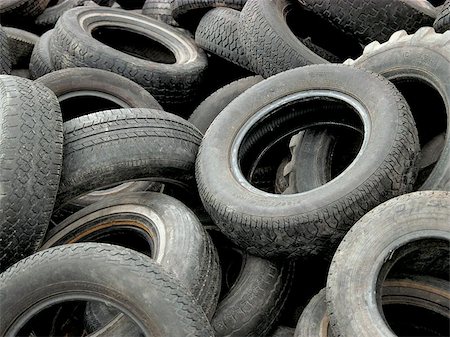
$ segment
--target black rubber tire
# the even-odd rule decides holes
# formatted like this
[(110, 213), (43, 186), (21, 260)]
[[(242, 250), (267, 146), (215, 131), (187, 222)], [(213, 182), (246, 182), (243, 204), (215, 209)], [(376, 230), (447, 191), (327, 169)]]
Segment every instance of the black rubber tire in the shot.
[(440, 33), (444, 33), (446, 31), (450, 29), (450, 0), (447, 0), (442, 7), (439, 13), (438, 14), (433, 26), (436, 32)]
[(13, 20), (33, 18), (39, 15), (44, 11), (48, 4), (50, 0), (4, 0), (0, 2), (0, 19), (13, 22)]
[(171, 0), (146, 0), (146, 1), (142, 9), (142, 14), (163, 22), (170, 25), (175, 27), (179, 27), (179, 24), (175, 20), (172, 15), (171, 5), (170, 7)]
[[(102, 239), (101, 233), (107, 233), (108, 228), (121, 227), (126, 222), (128, 227), (146, 232), (146, 240), (150, 240), (152, 245), (151, 257), (176, 276), (185, 287), (189, 289), (208, 317), (212, 317), (216, 308), (219, 296), (221, 277), (217, 252), (209, 236), (196, 217), (186, 206), (179, 201), (162, 193), (138, 192), (118, 196), (106, 199), (85, 208), (74, 214), (48, 232), (41, 249), (46, 249), (54, 246), (76, 242), (91, 242), (108, 240), (106, 236)], [(119, 238), (117, 243), (110, 238), (108, 243), (122, 245)], [(136, 246), (131, 243), (128, 248), (137, 250)], [(140, 252), (150, 254), (149, 250)], [(182, 267), (179, 261), (183, 261)]]
[(369, 0), (356, 2), (352, 0), (343, 0), (339, 1), (331, 0), (300, 0), (303, 5), (317, 15), (327, 20), (346, 33), (355, 36), (362, 44), (367, 44), (375, 40), (387, 41), (392, 34), (397, 31), (403, 29), (412, 34), (421, 27), (427, 26), (431, 26), (436, 16), (436, 11), (434, 7), (426, 1), (390, 0)]
[(450, 95), (450, 87), (448, 79), (450, 78), (450, 34), (438, 34), (434, 32), (433, 28), (425, 27), (420, 29), (414, 35), (409, 35), (404, 31), (395, 32), (387, 42), (381, 44), (375, 41), (366, 47), (362, 56), (355, 60), (347, 60), (346, 64), (376, 72), (390, 80), (402, 90), (399, 85), (405, 81), (414, 81), (418, 83), (425, 83), (436, 90), (443, 101), (443, 116), (433, 115), (434, 124), (430, 125), (425, 123), (430, 120), (430, 105), (416, 108), (411, 101), (420, 93), (412, 93), (402, 92), (403, 96), (407, 99), (416, 122), (422, 147), (429, 141), (425, 137), (431, 131), (435, 132), (431, 136), (436, 136), (447, 130), (445, 141), (440, 157), (433, 170), (423, 183), (415, 188), (422, 190), (450, 190), (450, 131)]
[(145, 0), (115, 0), (121, 7), (122, 8), (128, 10), (142, 9), (145, 2)]
[[(61, 105), (61, 109), (64, 122), (68, 120), (95, 112), (116, 108), (146, 108), (159, 110), (163, 110), (157, 101), (143, 88), (134, 82), (122, 76), (104, 70), (88, 68), (70, 68), (52, 72), (36, 80), (52, 90), (58, 98)], [(90, 97), (98, 97), (108, 102), (99, 106), (93, 106), (89, 104)], [(68, 110), (63, 109), (67, 106), (62, 103), (67, 99), (78, 97), (75, 109), (67, 105)], [(85, 103), (81, 100), (85, 98)]]
[(195, 126), (204, 134), (214, 120), (219, 114), (228, 104), (245, 91), (254, 85), (260, 82), (263, 78), (260, 76), (253, 76), (237, 80), (219, 89), (204, 100), (194, 111), (187, 121), (191, 122)]
[(5, 30), (4, 27), (0, 26), (0, 74), (10, 74), (11, 72), (12, 65), (10, 49), (8, 38)]
[(69, 10), (78, 6), (82, 6), (87, 0), (61, 0), (54, 6), (49, 7), (44, 10), (44, 12), (37, 17), (34, 22), (36, 25), (41, 27), (44, 29), (50, 29), (54, 27), (56, 23), (63, 13)]
[(286, 22), (286, 17), (292, 8), (292, 4), (287, 0), (262, 1), (258, 0), (248, 0), (241, 13), (238, 28), (238, 34), (240, 42), (249, 61), (253, 70), (264, 77), (269, 77), (280, 72), (290, 69), (310, 64), (328, 63), (328, 61), (316, 54), (302, 43), (289, 28)]
[(53, 30), (49, 30), (40, 37), (35, 46), (32, 52), (30, 62), (30, 74), (32, 79), (36, 79), (55, 70), (53, 63), (50, 56), (50, 40)]
[(8, 27), (4, 27), (8, 40), (10, 48), (10, 53), (12, 61), (12, 68), (28, 68), (30, 61), (31, 55), (34, 47), (39, 40), (39, 36), (21, 29), (12, 28)]
[(2, 186), (0, 194), (0, 211), (2, 215), (0, 225), (0, 272), (14, 263), (25, 257), (34, 253), (40, 245), (48, 227), (60, 179), (62, 160), (63, 126), (59, 105), (55, 96), (49, 89), (40, 84), (24, 79), (3, 74), (0, 78), (0, 97), (2, 108), (0, 112), (0, 123), (2, 127), (0, 131), (1, 152), (0, 157), (0, 185)]
[[(447, 243), (450, 241), (450, 234), (448, 223), (450, 216), (450, 192), (424, 191), (401, 196), (388, 201), (369, 212), (350, 230), (343, 240), (333, 258), (328, 276), (326, 294), (328, 311), (333, 332), (338, 336), (372, 336), (394, 336), (381, 315), (378, 307), (380, 292), (380, 286), (394, 265), (404, 256), (420, 248), (427, 249), (437, 240)], [(450, 247), (447, 245), (448, 255), (450, 252)], [(355, 275), (364, 275), (363, 279)]]
[(134, 108), (103, 111), (80, 117), (64, 123), (64, 158), (62, 175), (55, 208), (59, 209), (72, 200), (89, 192), (127, 181), (138, 180), (149, 180), (167, 182), (188, 190), (195, 194), (194, 183), (194, 162), (202, 137), (201, 133), (191, 124), (179, 117), (162, 111), (147, 109)]
[[(129, 78), (142, 86), (147, 90), (167, 109), (171, 110), (171, 106), (178, 106), (192, 101), (197, 95), (207, 63), (206, 55), (189, 36), (174, 28), (159, 21), (141, 15), (123, 11), (123, 10), (100, 7), (79, 7), (66, 12), (59, 20), (51, 39), (51, 55), (56, 69), (75, 67), (89, 67), (107, 70)], [(154, 38), (162, 42), (175, 56), (176, 62), (172, 64), (159, 63), (132, 56), (103, 44), (92, 37), (80, 23), (86, 16), (90, 17), (90, 22), (100, 24), (100, 27), (120, 27), (125, 30), (144, 35), (150, 39)], [(98, 50), (102, 50), (101, 57)]]
[(181, 286), (178, 280), (146, 256), (126, 248), (105, 244), (82, 243), (50, 248), (21, 261), (0, 275), (0, 291), (2, 298), (0, 305), (2, 316), (0, 323), (0, 335), (5, 336), (17, 335), (11, 329), (18, 328), (18, 318), (43, 302), (58, 298), (61, 293), (77, 298), (90, 297), (122, 308), (135, 318), (146, 331), (142, 331), (145, 335), (160, 336), (213, 336), (213, 331), (204, 313), (194, 301), (188, 290)]
[[(240, 265), (234, 267), (239, 270), (233, 282), (222, 289), (221, 299), (211, 322), (216, 336), (242, 337), (247, 336), (267, 336), (278, 318), (288, 296), (291, 287), (295, 265), (292, 261), (276, 262), (263, 259), (250, 255), (236, 248), (224, 240), (214, 242), (218, 248), (222, 268), (226, 268), (228, 264), (223, 262), (231, 259), (236, 255), (230, 254), (230, 250), (240, 255)], [(222, 273), (225, 283), (228, 277), (226, 269), (222, 269)], [(236, 263), (236, 259), (232, 259), (231, 263)]]
[[(264, 257), (277, 256), (309, 256), (330, 252), (353, 224), (369, 210), (386, 200), (411, 190), (417, 173), (416, 163), (419, 151), (418, 137), (413, 118), (403, 97), (390, 82), (375, 74), (341, 65), (316, 65), (288, 71), (256, 84), (233, 101), (223, 110), (205, 134), (196, 163), (196, 178), (203, 204), (214, 221), (230, 239), (250, 253)], [(371, 121), (370, 126), (363, 122), (365, 128), (370, 136), (349, 168), (337, 178), (329, 182), (326, 186), (299, 194), (283, 196), (270, 194), (252, 187), (246, 180), (238, 167), (237, 149), (247, 145), (237, 137), (250, 137), (246, 130), (273, 110), (279, 111), (280, 107), (296, 100), (296, 95), (313, 95), (310, 90), (315, 88), (330, 91), (337, 91), (363, 104), (366, 116)], [(273, 114), (271, 118), (282, 120), (281, 116)]]
[(175, 20), (180, 23), (187, 28), (194, 30), (198, 23), (201, 19), (204, 14), (209, 10), (216, 7), (226, 7), (241, 11), (244, 6), (247, 0), (172, 0), (171, 3), (172, 14)]
[[(418, 307), (446, 316), (446, 309), (450, 308), (450, 290), (448, 282), (440, 279), (426, 277), (408, 276), (408, 278), (398, 279), (389, 279), (384, 282), (382, 288), (382, 305), (400, 304)], [(329, 323), (329, 318), (327, 314), (326, 295), (324, 288), (318, 294), (313, 297), (303, 312), (299, 320), (296, 328), (294, 337), (301, 337), (305, 336), (318, 337), (332, 337), (333, 335)]]
[(216, 8), (207, 12), (200, 21), (195, 33), (195, 40), (198, 45), (205, 50), (218, 56), (243, 68), (252, 71), (251, 66), (240, 43), (238, 35), (238, 28), (240, 11), (229, 8)]

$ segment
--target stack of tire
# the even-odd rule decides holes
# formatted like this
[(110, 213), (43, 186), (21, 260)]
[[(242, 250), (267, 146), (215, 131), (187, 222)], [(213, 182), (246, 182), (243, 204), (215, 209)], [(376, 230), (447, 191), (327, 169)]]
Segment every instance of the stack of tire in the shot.
[(8, 0), (0, 2), (0, 336), (270, 336), (327, 337), (450, 336), (450, 0), (337, 1), (329, 0)]

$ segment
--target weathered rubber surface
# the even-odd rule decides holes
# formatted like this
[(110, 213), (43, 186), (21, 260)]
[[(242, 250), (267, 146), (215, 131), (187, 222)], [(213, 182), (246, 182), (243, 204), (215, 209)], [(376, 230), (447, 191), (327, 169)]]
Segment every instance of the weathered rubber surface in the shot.
[[(51, 57), (56, 69), (75, 67), (91, 67), (111, 71), (135, 81), (151, 93), (163, 106), (178, 105), (190, 102), (196, 97), (207, 63), (206, 55), (188, 35), (175, 28), (153, 19), (137, 14), (121, 10), (102, 7), (79, 7), (66, 12), (58, 21), (50, 42)], [(176, 62), (172, 64), (154, 62), (129, 55), (108, 46), (92, 38), (79, 23), (88, 15), (91, 21), (101, 21), (104, 26), (126, 25), (136, 31), (151, 38), (153, 37), (162, 40), (175, 55)], [(101, 56), (97, 50), (102, 49)]]
[(64, 154), (63, 171), (56, 204), (56, 209), (61, 207), (75, 198), (92, 191), (130, 180), (148, 179), (170, 181), (180, 185), (190, 190), (194, 184), (194, 167), (195, 159), (202, 137), (201, 133), (191, 124), (179, 117), (165, 112), (156, 110), (135, 108), (103, 111), (80, 117), (64, 123)]
[(195, 126), (204, 134), (213, 121), (226, 106), (233, 100), (245, 91), (263, 79), (261, 76), (251, 76), (233, 82), (219, 89), (208, 97), (197, 107), (189, 118), (189, 121)]
[[(77, 101), (78, 106), (75, 114), (70, 114), (71, 111), (65, 111), (63, 105), (62, 110), (63, 121), (65, 121), (94, 112), (92, 106), (89, 106), (89, 97), (99, 97), (109, 101), (113, 106), (118, 105), (122, 108), (145, 108), (163, 110), (160, 104), (156, 101), (154, 97), (143, 88), (134, 82), (122, 76), (104, 70), (87, 68), (69, 68), (50, 73), (37, 79), (37, 81), (43, 84), (52, 90), (58, 98), (59, 102), (64, 102), (68, 94), (72, 97), (85, 97), (86, 101)], [(89, 95), (85, 94), (89, 91)]]
[(159, 336), (213, 336), (213, 332), (205, 315), (187, 290), (179, 284), (178, 280), (146, 256), (132, 250), (107, 244), (82, 243), (50, 248), (21, 261), (0, 275), (0, 287), (2, 319), (0, 323), (0, 335), (7, 336), (14, 320), (39, 302), (64, 291), (93, 296), (100, 300), (126, 309), (141, 323), (146, 335)]
[(39, 39), (39, 36), (24, 30), (8, 27), (4, 27), (8, 40), (10, 48), (10, 53), (12, 61), (12, 66), (16, 68), (28, 68), (30, 62), (30, 58), (34, 47)]
[(53, 28), (56, 23), (63, 13), (69, 10), (78, 6), (82, 6), (87, 0), (64, 0), (60, 1), (56, 5), (45, 9), (43, 13), (38, 16), (35, 20), (35, 24), (44, 28)]
[[(229, 285), (230, 289), (225, 294), (221, 294), (222, 298), (211, 322), (217, 336), (241, 337), (248, 336), (268, 336), (270, 331), (277, 320), (288, 296), (292, 283), (295, 265), (292, 261), (270, 261), (256, 257), (241, 251), (237, 250), (241, 256), (240, 270), (234, 282)], [(219, 243), (218, 248), (220, 257), (227, 259), (230, 250), (224, 249)], [(223, 269), (222, 274), (225, 279), (227, 270)], [(235, 250), (237, 248), (228, 248)]]
[[(369, 210), (388, 199), (411, 191), (417, 172), (416, 162), (418, 158), (419, 148), (418, 138), (411, 113), (403, 97), (390, 82), (378, 75), (340, 65), (316, 65), (288, 71), (256, 84), (233, 101), (223, 110), (205, 134), (196, 163), (196, 177), (201, 198), (206, 209), (214, 221), (232, 241), (252, 254), (264, 257), (275, 256), (309, 256), (331, 252), (350, 227)], [(370, 116), (371, 123), (365, 127), (370, 129), (366, 147), (360, 152), (352, 167), (324, 187), (298, 194), (284, 196), (269, 194), (248, 186), (243, 180), (237, 179), (232, 167), (232, 148), (239, 131), (250, 118), (267, 106), (298, 92), (308, 91), (313, 87), (347, 94), (364, 104)], [(372, 146), (376, 148), (377, 156), (373, 156)], [(374, 99), (375, 95), (381, 99)]]
[(32, 79), (36, 79), (55, 70), (51, 59), (50, 54), (49, 44), (52, 33), (53, 35), (53, 30), (49, 30), (40, 37), (35, 46), (32, 52), (30, 62), (30, 73)]
[[(152, 258), (176, 276), (185, 287), (189, 289), (198, 303), (209, 318), (213, 315), (218, 302), (221, 278), (218, 254), (211, 239), (194, 214), (186, 206), (176, 199), (161, 193), (141, 192), (121, 195), (103, 200), (87, 207), (74, 214), (52, 229), (47, 235), (41, 249), (45, 249), (70, 242), (95, 241), (94, 232), (100, 233), (109, 227), (113, 229), (128, 221), (130, 227), (141, 228), (152, 237), (154, 248), (152, 252)], [(157, 215), (158, 221), (154, 220), (153, 214)]]
[(195, 32), (195, 42), (202, 48), (241, 67), (251, 71), (251, 66), (246, 56), (239, 40), (238, 30), (239, 18), (240, 12), (234, 9), (228, 8), (214, 8), (207, 12), (201, 19)]
[(2, 26), (0, 26), (0, 74), (10, 74), (11, 72), (12, 63), (11, 59), (10, 48), (8, 38), (6, 32)]
[(194, 25), (198, 22), (203, 14), (209, 9), (217, 7), (226, 7), (231, 8), (237, 10), (242, 10), (247, 0), (172, 0), (171, 3), (172, 14), (175, 20), (182, 23), (187, 23), (189, 26), (194, 21)]
[(0, 221), (0, 270), (4, 270), (12, 264), (29, 255), (33, 254), (39, 247), (49, 224), (61, 175), (63, 131), (62, 120), (58, 102), (54, 94), (47, 88), (40, 84), (21, 78), (2, 75), (0, 79), (0, 149), (0, 187), (0, 211), (2, 215)]
[(172, 15), (171, 4), (170, 6), (171, 0), (147, 0), (142, 8), (142, 14), (153, 18), (175, 27), (179, 27), (179, 24), (175, 20)]
[[(382, 44), (376, 41), (366, 46), (363, 55), (355, 60), (348, 59), (345, 63), (353, 66), (370, 70), (380, 74), (393, 82), (404, 80), (413, 80), (428, 83), (432, 88), (437, 88), (444, 102), (450, 102), (450, 65), (450, 33), (438, 34), (431, 27), (423, 27), (414, 34), (409, 35), (404, 31), (399, 31), (392, 35), (388, 41)], [(421, 190), (450, 190), (450, 133), (446, 133), (445, 144), (440, 157), (434, 168), (421, 186), (417, 187)], [(435, 129), (441, 128), (443, 132), (450, 129), (450, 107), (449, 103), (445, 103), (447, 120), (434, 126)], [(419, 116), (426, 116), (429, 112), (427, 108), (415, 112), (410, 103), (413, 114)], [(420, 126), (418, 125), (419, 135), (421, 137)], [(442, 124), (446, 123), (446, 128)]]
[(327, 307), (332, 329), (336, 337), (347, 336), (354, 336), (389, 337), (394, 335), (381, 316), (376, 303), (380, 295), (379, 286), (393, 266), (406, 251), (420, 248), (427, 249), (433, 242), (420, 240), (442, 240), (448, 243), (450, 236), (448, 221), (450, 217), (450, 193), (442, 191), (423, 191), (401, 196), (388, 201), (369, 212), (352, 228), (341, 243), (335, 254), (329, 271), (326, 291)]
[(440, 33), (444, 33), (446, 31), (450, 29), (450, 0), (447, 0), (444, 4), (437, 16), (433, 26), (436, 32)]
[(329, 62), (318, 55), (311, 50), (300, 41), (289, 28), (286, 22), (286, 15), (291, 9), (292, 4), (287, 0), (262, 1), (258, 0), (248, 0), (241, 13), (238, 27), (239, 39), (252, 69), (257, 73), (264, 77), (268, 77), (286, 70), (310, 64), (325, 63)]
[(383, 41), (387, 41), (392, 34), (397, 31), (403, 29), (410, 33), (414, 33), (420, 27), (432, 25), (436, 14), (434, 7), (426, 1), (420, 0), (369, 0), (365, 1), (341, 0), (302, 0), (301, 3), (307, 8), (316, 14), (332, 23), (332, 24), (346, 33), (355, 36), (362, 44), (367, 44), (375, 40)]
[(0, 2), (0, 18), (4, 20), (10, 20), (20, 18), (33, 18), (37, 16), (42, 13), (45, 9), (50, 0), (8, 0)]

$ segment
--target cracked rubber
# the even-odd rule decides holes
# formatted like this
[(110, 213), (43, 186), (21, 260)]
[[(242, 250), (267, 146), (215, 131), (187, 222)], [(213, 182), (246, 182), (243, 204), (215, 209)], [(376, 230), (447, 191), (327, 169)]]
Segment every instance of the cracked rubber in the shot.
[[(369, 337), (394, 336), (381, 315), (377, 306), (380, 294), (380, 286), (390, 271), (401, 258), (413, 253), (418, 249), (426, 250), (442, 241), (447, 247), (447, 257), (450, 251), (448, 244), (450, 240), (450, 233), (448, 222), (450, 215), (450, 193), (442, 191), (423, 191), (400, 196), (386, 202), (369, 212), (357, 222), (342, 241), (333, 258), (328, 275), (326, 291), (327, 309), (330, 319), (331, 326), (335, 337), (352, 336)], [(448, 308), (444, 311), (448, 314)]]
[(205, 315), (199, 306), (195, 304), (191, 294), (179, 282), (175, 277), (144, 255), (132, 250), (103, 243), (84, 243), (59, 246), (42, 251), (21, 261), (0, 275), (0, 288), (2, 319), (0, 323), (0, 334), (4, 336), (8, 335), (18, 317), (40, 302), (64, 292), (92, 297), (98, 300), (127, 310), (142, 325), (144, 335), (161, 336), (186, 336), (213, 337), (213, 331)]
[(446, 31), (450, 29), (450, 0), (447, 0), (444, 4), (437, 16), (437, 17), (433, 25), (434, 28), (436, 32), (440, 33), (444, 33)]
[(40, 37), (35, 46), (32, 52), (30, 62), (30, 74), (32, 79), (36, 79), (49, 73), (55, 70), (53, 64), (51, 60), (50, 53), (49, 44), (52, 33), (53, 35), (53, 30), (49, 30)]
[[(429, 27), (423, 27), (413, 34), (409, 35), (403, 30), (393, 34), (387, 42), (381, 44), (375, 41), (366, 46), (362, 55), (355, 60), (348, 59), (345, 64), (373, 71), (393, 81), (414, 80), (426, 83), (436, 89), (444, 102), (450, 102), (450, 85), (448, 80), (450, 76), (450, 31), (443, 34), (435, 33), (434, 29)], [(446, 120), (441, 120), (432, 126), (438, 133), (447, 131), (442, 152), (435, 166), (421, 185), (414, 187), (421, 190), (450, 190), (450, 131), (450, 107), (449, 103), (445, 103)], [(414, 116), (419, 130), (419, 138), (422, 134), (419, 123), (426, 121), (429, 110), (425, 107), (414, 110), (414, 106), (410, 104)]]
[(195, 33), (195, 40), (198, 45), (205, 50), (210, 52), (220, 57), (241, 67), (251, 71), (251, 65), (248, 60), (241, 44), (239, 40), (238, 31), (239, 18), (240, 12), (230, 8), (216, 8), (207, 12), (200, 21)]
[(383, 41), (387, 41), (392, 34), (397, 31), (403, 29), (412, 34), (421, 27), (427, 26), (431, 26), (436, 16), (436, 11), (434, 7), (426, 1), (422, 0), (366, 0), (362, 1), (346, 0), (299, 0), (303, 5), (314, 13), (330, 22), (337, 28), (350, 35), (354, 35), (362, 44), (367, 44), (375, 40)]
[[(369, 210), (388, 199), (411, 191), (417, 172), (416, 164), (419, 154), (419, 142), (412, 115), (403, 97), (390, 82), (380, 76), (363, 70), (340, 65), (315, 65), (288, 71), (256, 84), (233, 101), (223, 110), (205, 134), (196, 163), (197, 184), (204, 206), (214, 221), (233, 242), (250, 253), (264, 257), (284, 256), (297, 257), (330, 253), (353, 224)], [(300, 194), (288, 195), (274, 195), (251, 189), (236, 179), (231, 164), (232, 147), (238, 132), (250, 117), (265, 107), (291, 94), (311, 90), (314, 87), (350, 95), (365, 106), (371, 122), (367, 126), (370, 137), (351, 168), (324, 186)]]
[(48, 227), (60, 179), (62, 162), (63, 127), (59, 105), (55, 95), (47, 88), (42, 85), (29, 80), (2, 74), (0, 78), (0, 133), (0, 172), (0, 214), (2, 214), (0, 224), (0, 270), (4, 270), (9, 266), (23, 258), (34, 253), (40, 245)]
[(10, 48), (10, 53), (12, 60), (12, 67), (17, 68), (28, 68), (29, 66), (31, 55), (34, 47), (39, 40), (39, 36), (21, 29), (12, 28), (8, 27), (4, 27), (8, 40)]

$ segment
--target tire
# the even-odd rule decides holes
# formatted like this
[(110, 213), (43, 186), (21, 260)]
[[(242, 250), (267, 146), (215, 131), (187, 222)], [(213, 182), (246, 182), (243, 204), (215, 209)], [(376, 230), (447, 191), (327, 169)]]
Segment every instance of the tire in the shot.
[(447, 0), (444, 4), (437, 16), (437, 17), (433, 25), (434, 28), (436, 32), (440, 33), (444, 33), (446, 31), (450, 29), (450, 0)]
[(277, 327), (271, 336), (272, 337), (294, 337), (294, 334), (295, 330), (296, 329), (285, 326), (281, 326)]
[[(206, 55), (197, 47), (192, 39), (178, 30), (165, 24), (153, 19), (121, 10), (96, 7), (80, 7), (66, 12), (58, 22), (51, 40), (51, 55), (56, 69), (75, 67), (91, 67), (111, 71), (128, 78), (139, 84), (152, 94), (166, 109), (173, 110), (172, 107), (191, 102), (196, 97), (207, 63)], [(96, 22), (100, 25), (96, 29), (102, 29), (102, 39), (112, 45), (121, 39), (119, 33), (115, 32), (113, 37), (108, 29), (112, 27), (120, 28), (120, 34), (141, 34), (150, 40), (158, 40), (167, 47), (155, 53), (155, 48), (144, 48), (140, 45), (134, 46), (133, 42), (128, 46), (121, 43), (119, 48), (131, 48), (127, 51), (132, 54), (137, 52), (150, 53), (152, 57), (161, 59), (165, 62), (176, 62), (171, 64), (150, 61), (127, 54), (95, 40), (79, 23), (88, 15), (92, 23)], [(98, 54), (99, 47), (102, 51), (102, 57)], [(137, 36), (132, 35), (132, 40)]]
[[(204, 206), (214, 221), (232, 241), (252, 254), (264, 257), (282, 256), (297, 257), (330, 253), (350, 227), (369, 210), (386, 200), (411, 190), (417, 173), (416, 163), (419, 151), (418, 139), (412, 116), (404, 99), (391, 83), (379, 76), (362, 70), (339, 65), (317, 65), (291, 70), (256, 84), (233, 101), (223, 110), (205, 134), (196, 163), (196, 177), (199, 190)], [(364, 104), (365, 108), (359, 111), (370, 121), (370, 126), (360, 120), (367, 135), (378, 135), (365, 140), (357, 157), (343, 173), (322, 187), (299, 194), (281, 196), (259, 190), (251, 185), (245, 178), (253, 155), (259, 156), (259, 148), (252, 147), (252, 140), (269, 125), (269, 134), (291, 135), (324, 118), (326, 124), (345, 114), (326, 113), (326, 117), (320, 117), (320, 109), (313, 111), (313, 117), (299, 114), (295, 120), (283, 119), (290, 115), (281, 107), (303, 98), (321, 94), (310, 91), (315, 88), (341, 93), (336, 97), (353, 97), (352, 99), (342, 98), (352, 105)], [(282, 112), (270, 114), (270, 118), (264, 118), (273, 110)], [(336, 98), (335, 105), (339, 105), (340, 98)], [(352, 124), (350, 119), (345, 123)]]
[(252, 76), (235, 81), (221, 88), (212, 94), (201, 103), (193, 112), (188, 121), (192, 123), (195, 126), (204, 134), (213, 121), (226, 106), (238, 96), (251, 87), (262, 80), (262, 76)]
[(55, 70), (53, 63), (50, 56), (50, 51), (49, 46), (51, 35), (53, 34), (53, 30), (50, 30), (42, 35), (37, 42), (35, 46), (31, 55), (30, 64), (30, 74), (32, 79), (36, 79)]
[(251, 71), (251, 66), (240, 43), (238, 35), (239, 11), (229, 8), (216, 8), (207, 12), (202, 18), (195, 32), (195, 41), (201, 48), (218, 56), (241, 67)]
[(58, 98), (61, 106), (63, 121), (67, 121), (90, 113), (118, 108), (146, 108), (159, 110), (163, 110), (157, 101), (144, 89), (132, 81), (114, 73), (98, 69), (86, 68), (70, 68), (53, 72), (41, 77), (37, 80), (53, 91)]
[(356, 3), (351, 0), (338, 1), (328, 0), (301, 0), (302, 4), (308, 9), (320, 17), (327, 20), (339, 29), (343, 30), (347, 34), (355, 36), (361, 43), (367, 44), (375, 40), (383, 41), (387, 41), (392, 34), (397, 31), (403, 29), (412, 34), (421, 27), (433, 25), (432, 24), (436, 15), (436, 10), (431, 4), (426, 1), (391, 0), (373, 0), (360, 2)]
[(48, 4), (50, 0), (10, 0), (6, 1), (2, 1), (0, 4), (0, 18), (3, 20), (8, 21), (21, 20), (18, 18), (24, 19), (33, 18), (37, 16), (43, 12)]
[[(274, 262), (256, 257), (223, 243), (218, 243), (218, 249), (222, 268), (223, 281), (231, 283), (222, 288), (221, 299), (211, 322), (216, 336), (242, 337), (247, 336), (268, 336), (270, 331), (277, 320), (285, 303), (291, 287), (294, 270), (294, 262)], [(239, 260), (239, 264), (233, 267), (240, 271), (235, 275), (228, 275), (227, 269), (232, 268)]]
[[(418, 130), (420, 142), (423, 147), (434, 137), (450, 129), (450, 86), (448, 80), (450, 76), (450, 34), (436, 34), (432, 28), (425, 27), (420, 29), (414, 35), (407, 35), (405, 31), (396, 32), (386, 43), (381, 44), (374, 42), (366, 47), (362, 56), (355, 60), (347, 60), (346, 64), (376, 72), (390, 80), (396, 85), (406, 99), (414, 116)], [(416, 185), (414, 189), (425, 190), (450, 190), (450, 133), (447, 132), (444, 146), (439, 159), (430, 174)], [(421, 105), (416, 97), (425, 94), (430, 98), (426, 105)], [(429, 118), (430, 111), (440, 111), (432, 116), (434, 118)], [(417, 89), (410, 85), (423, 85)], [(432, 125), (426, 122), (432, 120)]]
[(240, 42), (249, 61), (253, 70), (264, 77), (269, 77), (280, 72), (290, 69), (311, 64), (328, 63), (328, 61), (316, 54), (302, 43), (299, 40), (289, 28), (286, 21), (286, 17), (292, 10), (292, 4), (285, 0), (266, 1), (254, 0), (248, 0), (241, 13), (238, 26), (238, 34)]
[(145, 335), (162, 336), (214, 336), (210, 324), (199, 306), (195, 304), (191, 295), (177, 280), (146, 256), (128, 249), (107, 244), (84, 243), (67, 245), (53, 248), (40, 252), (18, 263), (0, 275), (0, 292), (2, 296), (0, 307), (3, 314), (0, 324), (0, 335), (5, 336), (17, 335), (19, 325), (24, 319), (23, 314), (38, 308), (39, 303), (55, 303), (57, 299), (62, 300), (61, 294), (67, 294), (66, 297), (78, 298), (85, 300), (95, 300), (110, 304), (128, 312), (139, 323)]
[[(135, 230), (135, 235), (140, 236), (143, 229), (146, 234), (146, 239), (153, 248), (140, 251), (152, 258), (177, 277), (184, 286), (191, 291), (197, 303), (201, 306), (208, 317), (212, 317), (218, 302), (221, 278), (217, 252), (210, 238), (196, 217), (187, 207), (177, 200), (161, 193), (139, 192), (109, 198), (87, 207), (69, 217), (50, 231), (46, 237), (41, 249), (45, 249), (58, 245), (79, 242), (105, 240), (110, 243), (122, 245), (119, 236), (116, 243), (113, 235), (108, 240), (108, 236), (117, 226), (116, 235), (125, 236), (120, 227)], [(139, 250), (139, 246), (131, 244), (130, 249)], [(143, 219), (140, 224), (133, 219)], [(178, 263), (183, 260), (183, 267)], [(119, 224), (128, 223), (125, 227)]]
[(79, 197), (92, 191), (129, 181), (148, 180), (165, 184), (165, 191), (175, 190), (185, 197), (173, 194), (189, 205), (195, 192), (193, 188), (195, 183), (194, 178), (194, 162), (202, 136), (200, 132), (188, 122), (177, 116), (162, 111), (136, 108), (103, 111), (80, 117), (64, 123), (64, 154), (63, 171), (55, 208), (57, 210)]
[(244, 6), (247, 0), (172, 0), (171, 3), (172, 14), (175, 20), (188, 28), (194, 29), (204, 14), (209, 10), (216, 7), (226, 7), (241, 11)]
[(170, 4), (171, 0), (146, 0), (146, 1), (142, 9), (142, 14), (160, 21), (175, 27), (179, 27), (179, 25), (172, 16), (172, 12)]
[(121, 7), (122, 8), (127, 10), (142, 9), (145, 2), (145, 0), (116, 0), (116, 1)]
[(0, 194), (0, 211), (2, 215), (0, 225), (0, 266), (1, 271), (23, 258), (34, 253), (40, 245), (48, 227), (55, 200), (61, 173), (63, 132), (61, 115), (57, 100), (53, 93), (42, 85), (21, 78), (4, 75), (0, 77), (0, 99), (2, 103), (0, 118), (1, 129), (0, 136), (1, 149), (0, 160), (0, 185), (2, 186)]
[(11, 73), (12, 63), (11, 59), (10, 48), (8, 38), (5, 30), (1, 25), (0, 27), (0, 74), (9, 74)]
[(28, 69), (14, 69), (11, 71), (11, 75), (27, 79), (31, 79), (31, 77), (30, 73)]
[[(328, 276), (326, 292), (328, 311), (333, 332), (338, 336), (394, 336), (382, 317), (377, 306), (380, 294), (379, 286), (400, 259), (419, 249), (425, 251), (439, 242), (447, 244), (450, 240), (450, 232), (448, 226), (448, 220), (450, 216), (450, 192), (427, 191), (408, 194), (388, 201), (369, 212), (355, 225), (345, 237), (333, 258)], [(354, 275), (365, 275), (363, 279)], [(450, 249), (447, 245), (448, 254)]]
[(63, 13), (69, 10), (78, 6), (82, 6), (87, 0), (61, 0), (54, 6), (46, 8), (43, 13), (38, 16), (35, 20), (35, 24), (40, 27), (44, 29), (49, 29), (54, 27), (56, 23)]
[[(382, 288), (382, 302), (383, 306), (397, 304), (417, 307), (434, 312), (443, 316), (449, 316), (445, 309), (449, 307), (450, 291), (447, 281), (428, 277), (422, 277), (412, 276), (404, 279), (389, 279), (384, 282)], [(308, 305), (304, 310), (298, 322), (295, 332), (295, 337), (307, 336), (316, 337), (332, 337), (333, 334), (330, 328), (327, 312), (325, 289), (322, 289), (317, 295), (313, 297)], [(408, 322), (412, 325), (416, 322)]]
[(4, 29), (8, 38), (10, 49), (10, 54), (12, 57), (12, 67), (17, 68), (28, 68), (30, 61), (31, 55), (34, 47), (39, 39), (39, 36), (20, 29), (5, 27)]

